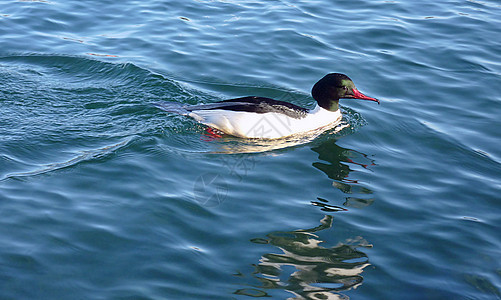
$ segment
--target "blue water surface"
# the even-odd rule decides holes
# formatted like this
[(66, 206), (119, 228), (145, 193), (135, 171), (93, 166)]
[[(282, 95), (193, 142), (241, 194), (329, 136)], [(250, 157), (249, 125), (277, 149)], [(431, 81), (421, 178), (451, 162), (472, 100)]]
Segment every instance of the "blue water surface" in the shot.
[[(369, 1), (210, 0), (136, 1), (0, 1), (0, 274), (0, 299), (250, 299), (254, 298), (293, 299), (501, 299), (501, 146), (501, 17), (500, 1)], [(163, 100), (195, 105), (248, 95), (269, 97), (312, 108), (314, 104), (309, 92), (315, 82), (329, 72), (347, 73), (362, 92), (381, 100), (381, 106), (369, 101), (341, 100), (345, 127), (310, 139), (275, 142), (243, 140), (231, 137), (215, 138), (193, 120), (158, 110), (153, 104)]]

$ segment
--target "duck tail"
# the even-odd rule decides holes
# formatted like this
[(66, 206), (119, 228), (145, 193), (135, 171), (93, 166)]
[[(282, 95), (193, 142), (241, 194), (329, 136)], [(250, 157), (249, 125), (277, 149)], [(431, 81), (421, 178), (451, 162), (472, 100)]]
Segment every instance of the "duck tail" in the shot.
[(185, 104), (174, 102), (162, 101), (164, 102), (159, 102), (152, 104), (156, 107), (160, 109), (165, 111), (182, 115), (188, 115), (190, 112)]

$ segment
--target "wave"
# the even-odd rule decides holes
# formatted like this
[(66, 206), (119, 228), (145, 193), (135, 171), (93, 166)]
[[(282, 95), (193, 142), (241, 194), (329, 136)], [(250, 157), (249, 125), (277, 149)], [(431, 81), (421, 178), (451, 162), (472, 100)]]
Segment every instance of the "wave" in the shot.
[(38, 166), (35, 170), (25, 172), (11, 173), (6, 175), (0, 179), (0, 182), (9, 179), (22, 179), (27, 177), (31, 177), (45, 174), (69, 168), (74, 167), (80, 164), (94, 161), (106, 158), (106, 157), (110, 156), (129, 145), (133, 138), (127, 138), (121, 142), (96, 149), (86, 150), (82, 151), (74, 157), (62, 162), (56, 163), (52, 163)]

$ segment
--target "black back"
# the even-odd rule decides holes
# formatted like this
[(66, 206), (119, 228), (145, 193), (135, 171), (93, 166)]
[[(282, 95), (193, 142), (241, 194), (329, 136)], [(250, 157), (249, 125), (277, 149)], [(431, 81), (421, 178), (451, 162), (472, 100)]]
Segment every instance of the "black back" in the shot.
[(245, 97), (221, 101), (206, 106), (202, 105), (197, 107), (190, 107), (190, 110), (198, 110), (196, 109), (210, 110), (219, 109), (235, 111), (241, 111), (257, 113), (261, 114), (271, 112), (283, 114), (293, 118), (300, 119), (304, 117), (308, 114), (309, 110), (305, 108), (286, 102), (263, 97), (249, 96), (250, 97)]

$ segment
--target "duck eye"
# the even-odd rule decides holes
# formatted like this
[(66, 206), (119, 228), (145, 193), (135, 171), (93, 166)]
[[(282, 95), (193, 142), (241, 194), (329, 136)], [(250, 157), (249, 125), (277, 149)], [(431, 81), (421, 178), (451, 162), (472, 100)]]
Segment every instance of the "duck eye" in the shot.
[(347, 86), (343, 86), (343, 90), (347, 91), (348, 89), (348, 87)]

